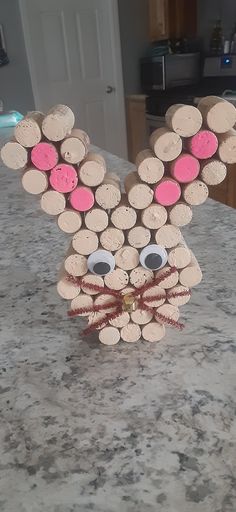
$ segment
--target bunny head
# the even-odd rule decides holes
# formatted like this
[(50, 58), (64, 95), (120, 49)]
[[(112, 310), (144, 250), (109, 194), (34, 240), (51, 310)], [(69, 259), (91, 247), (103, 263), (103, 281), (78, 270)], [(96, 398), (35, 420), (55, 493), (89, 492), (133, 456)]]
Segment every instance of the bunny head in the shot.
[(119, 178), (114, 173), (107, 173), (105, 159), (99, 154), (89, 151), (89, 137), (85, 132), (74, 128), (74, 115), (67, 106), (56, 106), (45, 116), (39, 113), (31, 113), (15, 127), (15, 140), (7, 143), (1, 151), (2, 160), (8, 167), (17, 169), (24, 167), (22, 182), (24, 188), (31, 193), (41, 194), (41, 207), (47, 213), (56, 216), (59, 228), (70, 235), (71, 241), (60, 272), (57, 287), (58, 293), (70, 303), (69, 316), (87, 317), (88, 325), (84, 333), (97, 330), (101, 342), (108, 345), (114, 345), (121, 339), (127, 342), (137, 341), (142, 337), (149, 342), (158, 341), (164, 337), (166, 324), (181, 329), (179, 308), (190, 300), (192, 287), (200, 283), (202, 276), (197, 260), (182, 238), (181, 228), (192, 220), (192, 208), (203, 203), (208, 198), (208, 185), (216, 185), (225, 179), (228, 164), (236, 162), (236, 132), (232, 129), (236, 122), (236, 109), (230, 103), (215, 97), (207, 97), (200, 101), (199, 107), (175, 105), (166, 112), (166, 127), (155, 130), (150, 138), (150, 148), (140, 152), (136, 159), (136, 170), (126, 175), (123, 194)]

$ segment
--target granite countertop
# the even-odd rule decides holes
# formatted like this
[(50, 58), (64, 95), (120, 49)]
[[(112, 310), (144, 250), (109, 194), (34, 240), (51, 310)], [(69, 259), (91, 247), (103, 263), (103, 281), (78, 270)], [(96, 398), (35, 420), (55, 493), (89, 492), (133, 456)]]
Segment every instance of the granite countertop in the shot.
[[(236, 247), (235, 211), (210, 200), (195, 211), (193, 223), (184, 230), (186, 240), (197, 256), (204, 272), (204, 280), (193, 293), (192, 300), (182, 309), (186, 327), (182, 334), (169, 327), (165, 339), (158, 344), (141, 343), (129, 345), (122, 342), (114, 347), (103, 346), (96, 341), (96, 335), (82, 340), (80, 336), (81, 320), (66, 318), (66, 304), (57, 296), (55, 288), (56, 273), (68, 244), (66, 236), (58, 231), (54, 220), (39, 211), (38, 200), (23, 192), (16, 172), (1, 168), (0, 178), (1, 190), (1, 328), (1, 463), (0, 510), (6, 512), (119, 512), (235, 512), (236, 508), (236, 396), (235, 367), (236, 345), (235, 287), (236, 279), (235, 251)], [(109, 169), (124, 175), (132, 165), (106, 153)]]

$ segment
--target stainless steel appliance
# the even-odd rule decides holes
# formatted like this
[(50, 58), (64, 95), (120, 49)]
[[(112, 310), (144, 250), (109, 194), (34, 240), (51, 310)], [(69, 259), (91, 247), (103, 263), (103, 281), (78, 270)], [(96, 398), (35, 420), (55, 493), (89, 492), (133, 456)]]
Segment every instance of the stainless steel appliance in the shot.
[(236, 55), (226, 54), (227, 55), (205, 57), (204, 62), (203, 77), (207, 78), (212, 77), (236, 77)]
[(142, 91), (146, 94), (150, 94), (154, 91), (170, 89), (181, 86), (187, 86), (195, 84), (200, 80), (200, 53), (185, 53), (183, 54), (170, 54), (159, 56), (149, 57), (141, 59), (141, 83)]
[(197, 104), (201, 97), (206, 95), (211, 94), (223, 97), (236, 106), (236, 55), (226, 54), (227, 55), (213, 56), (206, 56), (204, 60), (203, 74), (203, 78), (202, 87), (194, 97), (194, 104)]

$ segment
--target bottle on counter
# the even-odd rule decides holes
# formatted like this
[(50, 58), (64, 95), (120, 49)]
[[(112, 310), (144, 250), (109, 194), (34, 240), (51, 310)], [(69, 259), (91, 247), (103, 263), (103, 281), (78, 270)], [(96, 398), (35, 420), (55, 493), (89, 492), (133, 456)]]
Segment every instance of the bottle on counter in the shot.
[(212, 32), (210, 42), (210, 52), (213, 54), (219, 54), (223, 53), (223, 40), (222, 29), (221, 20), (219, 19), (217, 20)]
[(227, 39), (225, 40), (224, 41), (224, 54), (229, 54), (230, 52), (230, 41), (231, 40)]
[(233, 30), (231, 35), (230, 42), (230, 53), (236, 53), (236, 22), (235, 22)]

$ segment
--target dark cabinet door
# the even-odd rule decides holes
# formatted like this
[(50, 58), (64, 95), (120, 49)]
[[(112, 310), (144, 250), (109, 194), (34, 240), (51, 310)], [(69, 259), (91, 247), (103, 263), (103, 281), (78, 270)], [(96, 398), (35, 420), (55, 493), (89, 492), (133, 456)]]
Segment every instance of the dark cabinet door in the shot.
[(172, 38), (194, 37), (197, 32), (197, 0), (149, 0), (149, 29), (150, 41), (154, 41)]

